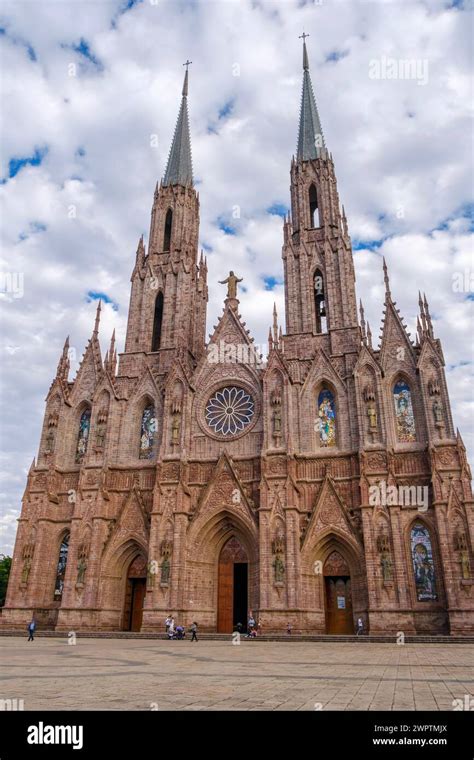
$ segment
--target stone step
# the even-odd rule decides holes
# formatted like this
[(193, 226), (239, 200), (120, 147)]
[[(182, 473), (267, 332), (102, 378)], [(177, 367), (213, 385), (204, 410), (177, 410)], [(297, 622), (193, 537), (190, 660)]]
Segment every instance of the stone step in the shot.
[[(354, 635), (324, 635), (294, 634), (290, 635), (284, 634), (271, 633), (251, 639), (241, 634), (241, 642), (299, 642), (370, 643), (378, 643), (397, 644), (397, 635), (363, 635), (358, 637)], [(132, 639), (143, 640), (148, 639), (167, 640), (166, 634), (149, 632), (105, 631), (75, 631), (77, 638), (112, 639)], [(422, 635), (405, 635), (405, 643), (464, 644), (474, 644), (474, 636)], [(198, 633), (199, 640), (210, 641), (230, 641), (232, 634), (210, 633)], [(68, 638), (68, 631), (37, 630), (34, 636), (49, 638)], [(0, 636), (21, 637), (27, 636), (27, 631), (15, 629), (0, 628)], [(190, 638), (189, 632), (186, 638)]]

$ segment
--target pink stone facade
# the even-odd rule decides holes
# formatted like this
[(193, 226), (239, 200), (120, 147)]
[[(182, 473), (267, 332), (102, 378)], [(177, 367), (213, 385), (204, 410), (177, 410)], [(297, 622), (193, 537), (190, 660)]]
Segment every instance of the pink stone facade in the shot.
[[(64, 630), (120, 630), (130, 627), (130, 578), (146, 576), (139, 627), (143, 631), (161, 631), (168, 612), (187, 625), (197, 619), (201, 630), (216, 631), (220, 601), (219, 558), (229, 539), (237, 538), (248, 560), (248, 610), (262, 620), (266, 631), (284, 631), (291, 620), (294, 632), (323, 633), (329, 631), (324, 565), (337, 555), (350, 575), (353, 623), (361, 616), (367, 633), (474, 633), (474, 517), (469, 467), (461, 437), (453, 427), (440, 342), (434, 335), (427, 303), (421, 299), (418, 335), (412, 342), (393, 301), (387, 273), (381, 346), (373, 347), (369, 329), (357, 307), (353, 258), (346, 217), (340, 207), (333, 158), (325, 150), (320, 157), (291, 164), (291, 211), (283, 225), (286, 330), (280, 329), (275, 316), (264, 363), (253, 360), (252, 339), (239, 312), (239, 301), (230, 293), (208, 345), (205, 340), (208, 272), (205, 259), (198, 254), (199, 200), (193, 185), (159, 185), (154, 196), (148, 246), (140, 239), (133, 271), (125, 350), (117, 357), (114, 338), (104, 359), (98, 343), (98, 318), (75, 379), (70, 381), (67, 343), (48, 394), (38, 455), (30, 470), (24, 495), (2, 625), (21, 627), (34, 615), (40, 626)], [(224, 387), (238, 387), (253, 400), (250, 424), (232, 435), (210, 427), (206, 415), (210, 398)], [(414, 523), (426, 527), (431, 541), (437, 598), (419, 600), (415, 581), (411, 533)], [(398, 380), (410, 387), (415, 427), (414, 441), (398, 440), (393, 391)], [(373, 503), (371, 487), (427, 487), (428, 503)], [(336, 409), (335, 445), (322, 446), (317, 398), (324, 388), (332, 394)], [(149, 457), (140, 457), (143, 411), (152, 405), (155, 429)], [(81, 414), (91, 410), (86, 452), (78, 462), (77, 447)], [(60, 593), (55, 593), (60, 545), (68, 534), (67, 561)], [(315, 275), (322, 275), (324, 326), (318, 323)], [(239, 347), (232, 360), (214, 349), (223, 345)], [(310, 202), (311, 186), (316, 190), (318, 219)], [(172, 222), (166, 243), (166, 217)]]

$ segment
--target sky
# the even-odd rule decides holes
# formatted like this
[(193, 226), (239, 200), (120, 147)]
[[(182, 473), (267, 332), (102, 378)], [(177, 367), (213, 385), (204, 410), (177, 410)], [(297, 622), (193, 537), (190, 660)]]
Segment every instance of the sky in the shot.
[(437, 337), (441, 338), (454, 420), (472, 457), (474, 452), (473, 397), (472, 141), (471, 13), (462, 1), (406, 0), (402, 2), (345, 0), (253, 2), (249, 0), (128, 0), (17, 0), (0, 2), (1, 126), (0, 379), (1, 419), (0, 552), (11, 553), (28, 469), (37, 452), (45, 400), (67, 334), (75, 354), (69, 379), (73, 378), (93, 328), (97, 299), (104, 299), (99, 337), (104, 354), (115, 327), (119, 350), (123, 350), (132, 270), (140, 234), (147, 240), (154, 187), (163, 175), (178, 112), (185, 60), (190, 60), (189, 106), (194, 175), (201, 206), (200, 244), (208, 258), (208, 333), (222, 311), (225, 288), (217, 283), (232, 269), (243, 278), (240, 311), (257, 344), (266, 344), (274, 301), (283, 322), (282, 218), (288, 208), (290, 162), (296, 146), (302, 78), (301, 33), (306, 32), (312, 80), (327, 146), (334, 158), (340, 198), (345, 207), (353, 244), (358, 296), (362, 301), (377, 345), (384, 298), (382, 255), (387, 259), (393, 296), (414, 338), (419, 288), (427, 293)]

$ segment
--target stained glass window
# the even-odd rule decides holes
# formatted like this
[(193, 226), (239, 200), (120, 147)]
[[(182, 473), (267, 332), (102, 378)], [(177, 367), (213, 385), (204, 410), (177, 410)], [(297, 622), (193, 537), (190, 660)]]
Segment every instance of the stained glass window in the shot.
[(62, 596), (67, 562), (69, 543), (69, 534), (66, 534), (61, 543), (57, 567), (55, 584), (54, 595), (54, 600), (56, 601), (61, 600)]
[(437, 600), (435, 569), (432, 553), (431, 539), (427, 527), (422, 523), (415, 523), (412, 528), (411, 533), (411, 549), (415, 582), (418, 601), (430, 601)]
[(319, 392), (318, 401), (319, 433), (321, 447), (330, 447), (336, 445), (336, 411), (334, 395), (329, 389), (324, 389)]
[(83, 459), (87, 449), (90, 430), (91, 416), (91, 410), (89, 409), (84, 410), (80, 417), (79, 430), (76, 451), (76, 462), (80, 463)]
[(416, 440), (415, 424), (410, 387), (405, 381), (401, 380), (395, 384), (393, 393), (395, 412), (397, 440), (400, 442), (411, 442)]
[(142, 415), (140, 437), (140, 444), (139, 459), (147, 459), (152, 457), (156, 431), (157, 431), (157, 422), (155, 414), (155, 408), (153, 404), (149, 404), (144, 410)]
[(206, 406), (206, 419), (209, 426), (217, 433), (227, 436), (233, 435), (245, 429), (250, 423), (254, 414), (254, 402), (251, 396), (241, 388), (232, 386), (226, 387), (216, 392), (209, 400)]

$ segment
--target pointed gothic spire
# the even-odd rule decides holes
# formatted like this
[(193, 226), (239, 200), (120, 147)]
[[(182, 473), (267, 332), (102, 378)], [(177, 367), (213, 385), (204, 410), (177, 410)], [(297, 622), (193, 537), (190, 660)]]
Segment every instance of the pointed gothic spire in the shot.
[(109, 374), (113, 376), (115, 375), (116, 367), (116, 360), (115, 337), (115, 329), (114, 329), (111, 337), (110, 346), (108, 350), (104, 361), (104, 365)]
[(309, 62), (305, 39), (309, 35), (303, 34), (303, 81), (299, 128), (297, 151), (297, 160), (304, 161), (321, 157), (325, 155), (326, 151), (322, 129), (315, 99), (309, 69)]
[(432, 338), (434, 337), (432, 324), (431, 317), (427, 300), (426, 295), (427, 294), (423, 294), (424, 296), (424, 302), (423, 300), (424, 309), (426, 316), (427, 327), (429, 336)]
[(385, 258), (383, 258), (383, 266), (384, 278), (385, 288), (386, 300), (391, 298), (390, 284), (389, 280), (388, 271), (386, 263)]
[(97, 308), (96, 312), (95, 323), (93, 332), (93, 336), (97, 337), (98, 336), (100, 320), (101, 308), (101, 300), (100, 298)]
[(370, 327), (370, 325), (367, 321), (367, 335), (368, 347), (372, 350), (373, 350), (372, 337), (372, 333)]
[(367, 342), (365, 315), (362, 300), (360, 300), (360, 317), (361, 327), (362, 339), (365, 346)]
[(163, 180), (163, 186), (178, 185), (189, 186), (193, 186), (190, 132), (187, 101), (188, 89), (188, 66), (192, 62), (188, 61), (183, 65), (187, 66), (182, 91), (182, 97), (180, 109), (166, 168), (165, 174)]
[(64, 344), (63, 351), (58, 364), (56, 375), (56, 377), (61, 379), (67, 381), (68, 376), (70, 367), (69, 352), (69, 336), (67, 336)]
[(273, 316), (273, 338), (274, 342), (278, 348), (278, 318), (276, 306), (276, 304), (274, 301)]

